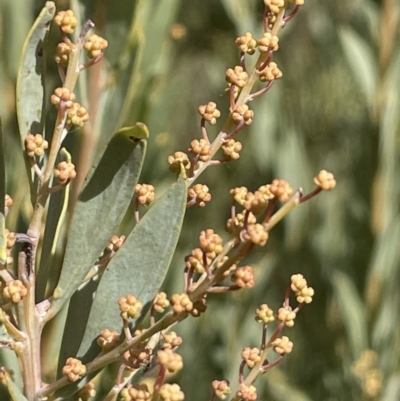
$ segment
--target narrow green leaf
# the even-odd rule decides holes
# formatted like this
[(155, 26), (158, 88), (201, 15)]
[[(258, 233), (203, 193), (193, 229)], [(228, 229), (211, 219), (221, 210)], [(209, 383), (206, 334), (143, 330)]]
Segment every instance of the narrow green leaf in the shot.
[(17, 80), (17, 88), (16, 92), (17, 100), (17, 114), (22, 146), (26, 137), (29, 132), (43, 132), (43, 122), (42, 109), (44, 96), (43, 77), (44, 69), (43, 64), (44, 60), (43, 53), (44, 41), (50, 25), (50, 21), (53, 19), (56, 9), (54, 2), (48, 1), (29, 32), (22, 51), (22, 55)]
[(378, 77), (378, 69), (376, 56), (372, 47), (365, 39), (356, 33), (354, 29), (342, 27), (338, 31), (339, 37), (347, 62), (353, 73), (354, 78), (360, 86), (360, 88), (365, 94), (370, 105), (372, 105), (375, 101), (374, 97), (376, 92)]
[(2, 370), (4, 383), (8, 390), (11, 397), (12, 401), (27, 401), (27, 399), (23, 394), (16, 384), (13, 381), (10, 376), (8, 372), (3, 369)]
[(139, 139), (133, 135), (137, 129), (143, 130), (142, 126), (138, 125), (130, 130), (120, 131), (113, 136), (104, 153), (92, 169), (86, 181), (87, 183), (78, 199), (72, 218), (63, 266), (58, 284), (54, 292), (54, 300), (49, 311), (49, 317), (53, 316), (78, 288), (118, 227), (130, 203), (134, 193), (134, 188), (139, 177), (143, 162), (146, 148), (146, 139)]
[(104, 328), (120, 331), (122, 326), (122, 322), (117, 301), (119, 297), (131, 294), (135, 295), (144, 305), (142, 316), (147, 312), (156, 293), (161, 286), (175, 250), (180, 233), (184, 215), (187, 195), (187, 191), (185, 179), (181, 177), (154, 205), (145, 215), (135, 227), (120, 250), (114, 256), (102, 277), (93, 302), (85, 332), (78, 354), (84, 356), (92, 342)]
[(352, 354), (352, 358), (355, 360), (359, 358), (363, 350), (367, 349), (368, 344), (367, 333), (368, 335), (365, 307), (357, 292), (357, 289), (349, 276), (342, 272), (337, 270), (334, 273), (332, 281), (334, 286), (335, 295), (343, 318), (343, 322), (346, 332)]
[(5, 215), (4, 217), (5, 209), (5, 189), (6, 185), (5, 178), (5, 168), (4, 151), (4, 147), (2, 127), (2, 121), (0, 117), (0, 263), (4, 265), (6, 264), (7, 255), (6, 252), (6, 246), (5, 223)]

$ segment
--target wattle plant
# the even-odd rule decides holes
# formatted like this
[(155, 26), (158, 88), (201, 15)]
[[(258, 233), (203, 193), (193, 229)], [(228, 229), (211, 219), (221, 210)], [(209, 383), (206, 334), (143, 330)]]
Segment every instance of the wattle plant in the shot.
[[(171, 263), (182, 228), (185, 212), (188, 207), (205, 207), (212, 197), (206, 185), (195, 183), (204, 170), (238, 159), (243, 145), (235, 138), (255, 117), (248, 103), (267, 92), (282, 73), (272, 59), (278, 45), (280, 31), (296, 14), (303, 0), (280, 1), (264, 0), (263, 37), (256, 39), (248, 32), (235, 40), (240, 52), (240, 64), (226, 71), (227, 91), (230, 105), (218, 134), (211, 140), (206, 127), (216, 125), (222, 113), (212, 101), (199, 107), (201, 138), (192, 140), (187, 152), (178, 152), (168, 157), (169, 168), (176, 176), (175, 182), (156, 200), (153, 186), (138, 182), (145, 157), (149, 131), (143, 122), (120, 127), (97, 157), (77, 197), (69, 189), (77, 175), (71, 154), (62, 144), (70, 132), (91, 120), (88, 112), (76, 99), (75, 90), (80, 74), (101, 61), (108, 44), (106, 40), (89, 32), (95, 27), (91, 21), (85, 22), (77, 36), (71, 36), (79, 22), (71, 10), (57, 12), (53, 2), (47, 2), (28, 35), (22, 54), (17, 84), (17, 110), (19, 130), (29, 184), (32, 208), (26, 233), (13, 232), (6, 219), (10, 208), (19, 207), (6, 192), (5, 168), (3, 138), (0, 155), (0, 213), (1, 310), (1, 378), (6, 390), (2, 397), (18, 401), (71, 400), (158, 400), (182, 400), (184, 395), (179, 385), (167, 383), (167, 374), (179, 371), (184, 363), (176, 351), (182, 340), (171, 328), (184, 319), (197, 317), (206, 311), (208, 297), (214, 294), (250, 288), (255, 285), (252, 267), (239, 264), (257, 246), (265, 246), (272, 229), (287, 213), (323, 190), (334, 189), (334, 176), (323, 169), (314, 179), (316, 187), (309, 195), (294, 189), (284, 180), (276, 179), (252, 192), (245, 187), (232, 188), (231, 216), (227, 223), (228, 240), (206, 227), (200, 234), (198, 245), (188, 252), (182, 271), (184, 285), (181, 293), (166, 295), (160, 288)], [(261, 325), (261, 344), (257, 347), (246, 347), (242, 353), (242, 363), (238, 369), (238, 384), (234, 386), (223, 380), (214, 380), (212, 397), (226, 398), (231, 392), (233, 400), (256, 400), (255, 378), (280, 362), (294, 347), (288, 336), (281, 336), (283, 328), (293, 326), (295, 317), (304, 304), (311, 302), (314, 291), (300, 273), (289, 278), (283, 305), (276, 313), (266, 303), (257, 307), (255, 318)], [(44, 81), (46, 52), (49, 48), (49, 29), (51, 22), (59, 26), (62, 38), (54, 52), (61, 82), (50, 97), (46, 95)], [(52, 134), (44, 124), (46, 112), (56, 115)], [(153, 369), (153, 386), (141, 381)], [(246, 67), (245, 58), (258, 55), (251, 68)], [(48, 112), (44, 106), (49, 98), (52, 106)], [(261, 81), (262, 88), (252, 90)], [(121, 226), (125, 235), (117, 235)], [(89, 60), (83, 62), (84, 52)], [(142, 211), (152, 203), (147, 212)]]

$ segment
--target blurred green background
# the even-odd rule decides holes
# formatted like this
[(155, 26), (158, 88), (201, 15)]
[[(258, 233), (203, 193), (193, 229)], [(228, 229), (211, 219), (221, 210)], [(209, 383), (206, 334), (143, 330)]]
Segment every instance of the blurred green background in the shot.
[[(257, 380), (259, 399), (277, 401), (400, 400), (400, 184), (400, 52), (399, 25), (400, 5), (398, 0), (340, 0), (334, 1), (308, 0), (298, 14), (281, 32), (279, 49), (274, 58), (284, 75), (267, 94), (250, 104), (255, 113), (254, 124), (242, 130), (238, 138), (245, 146), (239, 161), (206, 170), (199, 180), (210, 187), (214, 199), (205, 209), (188, 209), (183, 234), (164, 288), (169, 292), (182, 290), (183, 257), (196, 247), (199, 232), (210, 227), (222, 234), (230, 211), (229, 188), (244, 185), (253, 190), (275, 178), (283, 178), (306, 192), (313, 188), (312, 179), (322, 167), (333, 172), (338, 182), (335, 191), (322, 194), (296, 209), (272, 231), (267, 247), (257, 249), (246, 262), (255, 266), (257, 283), (254, 289), (232, 294), (209, 297), (208, 312), (199, 319), (188, 319), (175, 329), (185, 340), (180, 349), (187, 367), (177, 378), (190, 401), (209, 400), (212, 379), (228, 378), (235, 388), (242, 347), (259, 345), (261, 332), (254, 320), (254, 310), (261, 302), (279, 308), (292, 273), (302, 273), (316, 292), (314, 302), (302, 310), (293, 329), (284, 332), (294, 343), (294, 351), (278, 366)], [(66, 146), (72, 153), (81, 181), (97, 151), (120, 125), (143, 121), (149, 126), (151, 135), (141, 182), (153, 183), (160, 194), (173, 180), (166, 161), (168, 155), (178, 150), (185, 151), (192, 139), (200, 137), (197, 107), (210, 101), (216, 101), (223, 117), (227, 115), (225, 70), (238, 64), (238, 52), (233, 40), (247, 31), (260, 36), (263, 5), (262, 0), (82, 0), (56, 1), (58, 9), (72, 7), (82, 21), (92, 18), (98, 30), (109, 42), (104, 63), (83, 74), (79, 82), (78, 99), (88, 108), (92, 118), (82, 131), (74, 130), (66, 139)], [(17, 215), (15, 206), (9, 217), (9, 224), (25, 231), (30, 213), (29, 193), (19, 143), (15, 111), (15, 81), (24, 38), (45, 1), (0, 0), (0, 111), (6, 138), (7, 190), (24, 213)], [(51, 47), (59, 40), (55, 32), (47, 55), (49, 59), (47, 90), (49, 94), (59, 81), (52, 59)], [(51, 132), (54, 113), (49, 107), (47, 128)], [(217, 127), (209, 130), (211, 139), (217, 132)]]

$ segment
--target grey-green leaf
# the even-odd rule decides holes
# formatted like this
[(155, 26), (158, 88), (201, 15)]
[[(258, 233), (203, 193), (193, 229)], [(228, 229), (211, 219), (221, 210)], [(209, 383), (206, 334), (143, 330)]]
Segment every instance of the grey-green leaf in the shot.
[(43, 78), (44, 69), (43, 66), (43, 53), (44, 41), (50, 25), (50, 21), (53, 19), (56, 9), (54, 2), (48, 1), (29, 32), (23, 48), (22, 55), (17, 80), (17, 114), (22, 145), (28, 133), (34, 131), (42, 133), (43, 129), (43, 124), (42, 111), (44, 95)]
[(102, 277), (94, 299), (83, 339), (78, 354), (82, 356), (86, 353), (92, 342), (104, 328), (120, 331), (122, 326), (122, 322), (117, 301), (119, 297), (131, 294), (135, 295), (144, 305), (142, 316), (147, 312), (155, 295), (161, 286), (175, 250), (180, 233), (184, 215), (187, 196), (187, 188), (185, 179), (181, 176), (146, 214), (135, 227), (120, 250), (114, 256)]
[[(132, 199), (134, 192), (134, 188), (138, 180), (142, 166), (146, 148), (146, 139), (139, 139), (147, 129), (143, 124), (138, 123), (137, 125), (128, 130), (124, 129), (115, 134), (108, 145), (104, 153), (92, 169), (86, 181), (87, 182), (78, 199), (72, 218), (63, 265), (59, 281), (54, 293), (54, 299), (50, 309), (48, 317), (53, 316), (78, 288), (117, 229)], [(134, 134), (140, 131), (139, 135)]]

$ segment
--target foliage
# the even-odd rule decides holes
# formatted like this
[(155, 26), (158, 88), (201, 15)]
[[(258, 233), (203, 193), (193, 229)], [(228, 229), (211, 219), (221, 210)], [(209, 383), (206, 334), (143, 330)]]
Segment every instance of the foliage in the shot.
[[(250, 103), (255, 115), (253, 124), (239, 132), (243, 148), (239, 161), (206, 169), (201, 178), (210, 187), (213, 198), (204, 209), (188, 208), (180, 240), (163, 287), (168, 294), (182, 292), (182, 260), (196, 244), (199, 231), (210, 227), (220, 233), (229, 214), (229, 189), (242, 186), (257, 188), (276, 177), (285, 177), (296, 187), (309, 183), (314, 171), (324, 168), (332, 169), (339, 178), (337, 190), (296, 208), (274, 229), (265, 248), (255, 249), (245, 260), (253, 266), (256, 284), (253, 289), (219, 296), (209, 296), (207, 314), (181, 322), (177, 330), (185, 341), (180, 348), (186, 369), (176, 378), (189, 400), (208, 399), (214, 378), (228, 378), (232, 386), (236, 383), (243, 347), (259, 345), (260, 334), (251, 311), (262, 303), (279, 306), (290, 276), (301, 271), (316, 290), (316, 300), (304, 310), (289, 335), (295, 345), (291, 356), (256, 381), (259, 399), (286, 400), (318, 400), (322, 399), (397, 400), (399, 393), (398, 295), (396, 290), (399, 274), (399, 193), (395, 178), (399, 176), (399, 75), (398, 6), (395, 1), (328, 2), (308, 1), (280, 33), (280, 49), (274, 56), (284, 75), (265, 95)], [(157, 252), (146, 244), (147, 224), (155, 207), (160, 207), (166, 230), (175, 224), (164, 220), (177, 215), (162, 208), (162, 202), (171, 202), (169, 195), (162, 197), (139, 221), (145, 235), (133, 228), (135, 201), (131, 201), (147, 144), (147, 154), (139, 180), (155, 184), (158, 193), (177, 190), (183, 177), (174, 185), (166, 167), (166, 156), (190, 142), (198, 125), (193, 113), (207, 99), (216, 99), (222, 112), (230, 107), (221, 72), (238, 62), (232, 39), (248, 31), (261, 37), (262, 2), (192, 0), (190, 5), (174, 0), (152, 1), (105, 3), (70, 2), (81, 23), (90, 18), (109, 43), (104, 62), (81, 72), (75, 89), (78, 100), (88, 108), (90, 116), (83, 129), (70, 131), (63, 144), (62, 160), (73, 160), (77, 167), (77, 176), (65, 190), (51, 194), (39, 248), (36, 299), (45, 305), (55, 288), (62, 289), (60, 301), (50, 299), (55, 317), (45, 326), (42, 338), (43, 379), (51, 384), (69, 355), (76, 354), (83, 336), (86, 350), (102, 322), (88, 315), (90, 307), (85, 308), (96, 288), (107, 287), (110, 294), (117, 292), (130, 260), (150, 261)], [(27, 232), (38, 187), (38, 176), (28, 174), (20, 152), (31, 123), (24, 124), (19, 111), (19, 131), (15, 126), (14, 90), (22, 45), (32, 22), (43, 5), (21, 7), (18, 1), (4, 0), (2, 4), (0, 83), (2, 90), (1, 109), (7, 185), (0, 188), (14, 197), (5, 225), (17, 232)], [(136, 127), (130, 171), (135, 172), (124, 185), (128, 193), (115, 181), (121, 193), (116, 197), (114, 188), (94, 186), (88, 197), (99, 206), (91, 207), (79, 193), (92, 161), (120, 127)], [(44, 51), (46, 68), (42, 115), (37, 121), (37, 103), (27, 85), (19, 85), (17, 104), (31, 107), (27, 121), (36, 121), (35, 132), (43, 131), (50, 144), (56, 117), (49, 96), (60, 83), (53, 58), (57, 32), (52, 26)], [(98, 258), (104, 246), (93, 246), (114, 234), (128, 233), (137, 250), (148, 249), (147, 255), (132, 253), (125, 257), (119, 249), (99, 283), (95, 276), (71, 298), (70, 309), (63, 305)], [(163, 278), (171, 256), (166, 254), (154, 280), (139, 276), (130, 289), (148, 307)], [(130, 157), (124, 139), (133, 133), (124, 129), (114, 137), (122, 142), (108, 148), (110, 158), (97, 164), (102, 179), (111, 160), (117, 172)], [(11, 351), (3, 348), (0, 363), (15, 372), (14, 382), (5, 374), (3, 380), (16, 400), (22, 385), (18, 364)], [(100, 400), (113, 384), (116, 366), (112, 366), (95, 379)], [(104, 223), (98, 231), (82, 222), (87, 220)], [(110, 312), (104, 319), (120, 318), (110, 300)], [(103, 292), (105, 300), (96, 306), (106, 314), (107, 292)], [(147, 129), (135, 122), (145, 121), (152, 135), (145, 140)], [(88, 320), (88, 329), (79, 331), (78, 322)], [(155, 287), (140, 294), (144, 282)], [(161, 239), (169, 237), (162, 230), (153, 232)], [(172, 202), (183, 213), (183, 196), (180, 202)], [(128, 293), (123, 287), (115, 299)], [(80, 203), (83, 217), (77, 217)]]

